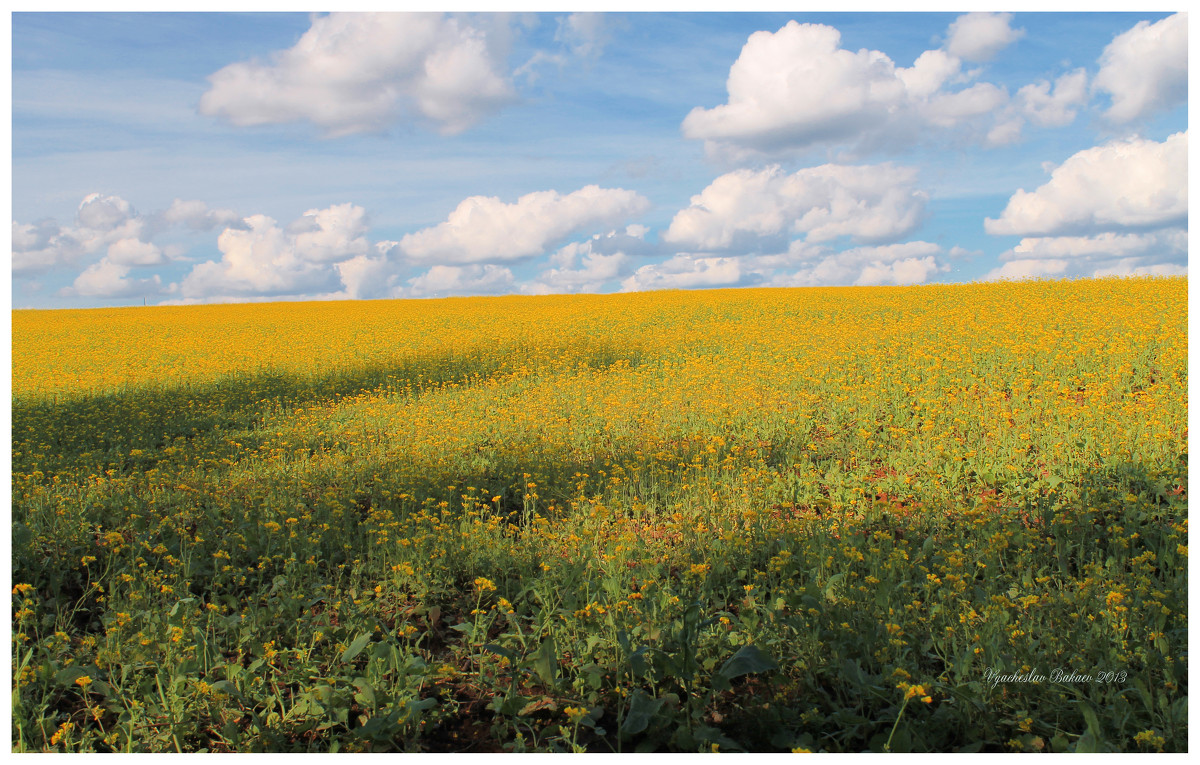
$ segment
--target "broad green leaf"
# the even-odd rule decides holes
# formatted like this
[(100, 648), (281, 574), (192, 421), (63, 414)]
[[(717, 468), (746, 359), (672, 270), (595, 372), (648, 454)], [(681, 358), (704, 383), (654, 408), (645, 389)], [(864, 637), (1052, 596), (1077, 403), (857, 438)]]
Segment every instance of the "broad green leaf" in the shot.
[(557, 656), (553, 637), (548, 637), (541, 645), (532, 663), (534, 669), (540, 679), (548, 686), (553, 686), (557, 678)]
[(725, 678), (731, 680), (743, 675), (768, 671), (778, 668), (778, 663), (755, 645), (744, 645), (719, 669), (719, 674)]
[(345, 650), (341, 656), (341, 662), (347, 662), (352, 661), (362, 650), (366, 646), (370, 639), (370, 633), (365, 633), (358, 636)]
[(629, 708), (622, 724), (622, 736), (631, 736), (644, 731), (653, 717), (661, 707), (663, 703), (662, 699), (655, 699), (648, 696), (643, 692), (639, 690), (632, 695)]
[(359, 690), (354, 697), (362, 705), (368, 707), (374, 707), (376, 704), (376, 697), (375, 690), (365, 678), (357, 677), (352, 681), (354, 686)]

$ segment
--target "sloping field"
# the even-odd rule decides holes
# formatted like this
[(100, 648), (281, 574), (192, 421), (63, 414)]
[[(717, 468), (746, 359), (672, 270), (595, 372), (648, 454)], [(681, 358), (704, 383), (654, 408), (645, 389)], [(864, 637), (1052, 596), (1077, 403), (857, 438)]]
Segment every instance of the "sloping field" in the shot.
[(1132, 751), (1187, 750), (1187, 279), (1176, 278), (881, 288), (738, 290), (607, 295), (13, 312), (13, 739), (16, 750), (101, 751), (728, 751)]

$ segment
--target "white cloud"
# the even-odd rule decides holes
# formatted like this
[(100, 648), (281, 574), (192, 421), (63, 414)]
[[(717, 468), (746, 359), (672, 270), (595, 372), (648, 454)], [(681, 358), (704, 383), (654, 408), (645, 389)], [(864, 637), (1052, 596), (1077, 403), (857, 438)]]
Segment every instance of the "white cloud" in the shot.
[(938, 92), (944, 86), (959, 76), (961, 72), (961, 61), (942, 50), (927, 50), (918, 57), (912, 67), (896, 69), (896, 75), (904, 84), (909, 95), (918, 98), (926, 98)]
[(78, 208), (74, 226), (61, 227), (54, 221), (42, 221), (36, 224), (13, 223), (12, 258), (13, 273), (18, 276), (43, 272), (59, 266), (76, 264), (106, 247), (121, 240), (140, 240), (146, 233), (145, 219), (138, 215), (130, 203), (120, 197), (93, 193), (84, 197)]
[(941, 270), (938, 261), (932, 255), (921, 258), (908, 258), (888, 263), (881, 262), (868, 264), (864, 266), (861, 274), (854, 284), (859, 286), (892, 284), (893, 285), (908, 285), (924, 283), (934, 274)]
[(308, 210), (285, 231), (271, 217), (256, 215), (244, 219), (245, 228), (227, 228), (218, 236), (217, 246), (222, 255), (221, 261), (210, 261), (196, 265), (180, 284), (182, 297), (200, 299), (227, 295), (320, 293), (333, 291), (340, 283), (340, 272), (331, 264), (365, 256), (369, 246), (365, 238), (365, 213), (361, 208), (346, 203), (321, 210)]
[(1085, 70), (1077, 69), (1056, 79), (1051, 93), (1051, 85), (1046, 79), (1023, 87), (1017, 92), (1016, 100), (1023, 115), (1035, 124), (1041, 126), (1060, 127), (1070, 124), (1076, 116), (1076, 108), (1087, 103), (1087, 76)]
[(109, 245), (107, 252), (107, 260), (113, 264), (124, 266), (146, 266), (159, 265), (168, 261), (160, 247), (151, 243), (132, 238), (123, 238)]
[(577, 12), (559, 18), (555, 40), (568, 46), (575, 55), (583, 57), (598, 56), (609, 41), (608, 17), (605, 13), (591, 12)]
[(844, 236), (859, 242), (878, 242), (898, 239), (910, 232), (921, 222), (927, 195), (913, 188), (916, 170), (892, 165), (854, 166), (826, 164), (787, 175), (776, 165), (758, 171), (743, 169), (720, 176), (691, 201), (690, 206), (675, 215), (663, 239), (696, 250), (719, 250), (760, 246), (759, 238), (775, 244), (780, 236), (801, 235), (809, 242), (829, 241)]
[(974, 12), (961, 16), (951, 23), (945, 48), (949, 54), (968, 61), (981, 62), (991, 60), (1001, 50), (1022, 37), (1025, 30), (1015, 30), (1011, 28), (1012, 13), (1003, 13)]
[(664, 262), (641, 267), (621, 283), (621, 292), (732, 286), (739, 284), (743, 280), (742, 261), (736, 257), (708, 257), (681, 253)]
[(493, 197), (474, 196), (463, 200), (444, 222), (403, 237), (396, 248), (408, 259), (421, 263), (457, 264), (516, 260), (541, 254), (560, 240), (587, 227), (616, 224), (649, 208), (649, 201), (635, 192), (622, 189), (607, 189), (590, 185), (564, 196), (553, 190), (529, 193), (510, 204)]
[(274, 53), (268, 63), (250, 61), (231, 64), (210, 76), (211, 88), (201, 99), (199, 107), (202, 114), (221, 117), (238, 126), (308, 121), (323, 129), (328, 136), (380, 131), (413, 112), (433, 122), (445, 134), (459, 133), (516, 97), (510, 81), (502, 72), (504, 51), (500, 37), (457, 17), (425, 13), (334, 13), (314, 19), (311, 27), (292, 48)]
[(1144, 118), (1154, 112), (1186, 102), (1188, 78), (1187, 61), (1188, 48), (1187, 14), (1177, 13), (1152, 24), (1144, 20), (1115, 38), (1105, 49), (1100, 58), (1101, 67), (1093, 81), (1093, 89), (1111, 94), (1112, 104), (1104, 115), (1114, 123), (1123, 124)]
[(385, 257), (372, 258), (366, 255), (358, 255), (333, 265), (344, 287), (345, 297), (355, 299), (373, 299), (400, 296), (395, 286), (395, 278), (399, 270), (396, 264)]
[(1053, 171), (1048, 182), (1033, 192), (1018, 190), (1010, 199), (999, 219), (985, 219), (985, 231), (999, 235), (1067, 235), (1175, 225), (1187, 219), (1187, 132), (1173, 134), (1162, 143), (1144, 139), (1119, 140), (1078, 152)]
[[(207, 230), (219, 225), (240, 226), (240, 218), (230, 210), (213, 210), (202, 202), (176, 199), (167, 210), (144, 215), (137, 212), (131, 203), (119, 196), (92, 193), (82, 198), (73, 225), (61, 226), (51, 219), (32, 224), (13, 223), (12, 246), (13, 275), (26, 276), (61, 267), (79, 266), (104, 251), (107, 265), (84, 280), (83, 289), (91, 289), (98, 279), (116, 280), (115, 266), (145, 267), (161, 265), (178, 256), (181, 251), (177, 246), (160, 247), (151, 240), (169, 229), (182, 226), (197, 230)], [(101, 291), (76, 294), (101, 295)]]
[(608, 255), (592, 250), (590, 242), (569, 244), (551, 257), (551, 262), (559, 266), (542, 271), (534, 282), (522, 286), (522, 292), (529, 294), (556, 294), (600, 291), (609, 282), (619, 279), (628, 273), (634, 260), (627, 254), (619, 251)]
[(987, 278), (1021, 278), (1043, 276), (1097, 277), (1111, 275), (1170, 275), (1187, 273), (1188, 232), (1183, 228), (1167, 228), (1147, 233), (1104, 233), (1092, 236), (1031, 237), (1022, 239), (1018, 245), (1000, 256), (1001, 265), (989, 273)]
[(1065, 275), (1069, 262), (1062, 259), (1046, 259), (1044, 260), (1020, 260), (1008, 262), (986, 274), (983, 280), (1014, 280), (1044, 277), (1061, 277)]
[(1014, 194), (1000, 218), (984, 220), (988, 233), (1024, 235), (1018, 245), (1000, 256), (1001, 264), (985, 278), (1010, 278), (1187, 273), (1187, 132), (1172, 135), (1162, 143), (1141, 139), (1116, 141), (1079, 152), (1051, 172), (1051, 180), (1032, 193), (1021, 190)]
[(108, 232), (124, 228), (136, 220), (136, 213), (129, 202), (119, 197), (94, 193), (86, 196), (81, 202), (77, 212), (76, 220), (79, 228), (99, 232)]
[(990, 83), (978, 83), (960, 91), (935, 93), (922, 108), (922, 116), (929, 124), (944, 128), (951, 128), (973, 118), (997, 111), (1008, 102), (1008, 95), (1004, 90)]
[(760, 31), (751, 35), (730, 70), (727, 85), (729, 102), (711, 109), (695, 107), (682, 122), (683, 134), (689, 138), (739, 144), (761, 149), (807, 144), (858, 134), (886, 123), (889, 114), (905, 102), (905, 87), (889, 57), (878, 51), (861, 50), (856, 53), (840, 48), (841, 36), (837, 29), (819, 24), (802, 24), (792, 21), (775, 33)]
[(925, 283), (933, 274), (949, 269), (938, 257), (943, 253), (938, 245), (921, 240), (888, 245), (858, 247), (839, 252), (823, 250), (801, 250), (794, 248), (792, 252), (802, 264), (796, 271), (784, 270), (773, 275), (770, 282), (773, 286), (802, 286), (908, 284)]
[(461, 266), (436, 265), (423, 274), (408, 280), (409, 288), (407, 294), (412, 297), (439, 297), (459, 295), (508, 293), (513, 287), (514, 279), (512, 272), (507, 268), (491, 264), (473, 264)]
[(45, 220), (34, 224), (23, 224), (16, 221), (12, 222), (12, 272), (14, 276), (29, 276), (49, 270), (59, 265), (71, 262), (85, 252), (82, 246), (68, 232), (63, 231), (53, 220)]
[(319, 210), (315, 209), (306, 211), (303, 216), (289, 226), (289, 233), (293, 236), (297, 257), (305, 261), (319, 263), (341, 261), (356, 256), (365, 256), (370, 246), (365, 237), (368, 228), (365, 210), (348, 202)]
[(1113, 276), (1185, 276), (1189, 273), (1187, 266), (1179, 264), (1168, 264), (1140, 265), (1140, 261), (1134, 260), (1122, 260), (1112, 265), (1096, 270), (1092, 276), (1098, 277)]
[(760, 284), (771, 286), (823, 286), (836, 285), (917, 284), (926, 282), (934, 274), (950, 270), (941, 258), (942, 250), (936, 243), (917, 241), (878, 246), (863, 246), (837, 252), (823, 245), (814, 245), (793, 241), (786, 252), (774, 255), (711, 256), (692, 253), (681, 253), (662, 263), (643, 266), (622, 282), (622, 291), (724, 287)]
[(1023, 86), (1002, 110), (997, 111), (996, 122), (987, 134), (984, 144), (988, 146), (1001, 146), (1015, 143), (1021, 138), (1022, 130), (1027, 120), (1040, 127), (1064, 127), (1074, 122), (1078, 109), (1088, 104), (1087, 73), (1081, 68), (1060, 76), (1052, 83), (1045, 79)]
[(841, 33), (831, 26), (790, 22), (775, 33), (760, 31), (751, 35), (731, 68), (727, 82), (728, 102), (711, 109), (695, 107), (681, 125), (686, 138), (705, 140), (708, 151), (739, 156), (757, 153), (778, 153), (822, 143), (854, 144), (863, 147), (904, 145), (928, 138), (929, 128), (953, 129), (968, 128), (984, 136), (976, 123), (1000, 112), (1008, 103), (1007, 91), (989, 83), (976, 83), (955, 91), (948, 88), (969, 82), (975, 73), (962, 73), (960, 54), (977, 59), (1016, 38), (1006, 15), (970, 14), (954, 23), (948, 49), (924, 51), (909, 68), (897, 67), (884, 52), (862, 49), (856, 52), (841, 48)]
[(65, 288), (59, 294), (107, 298), (156, 296), (162, 292), (161, 280), (158, 275), (141, 279), (130, 278), (130, 266), (114, 262), (108, 258), (103, 258), (83, 271), (74, 281), (71, 287)]
[(204, 202), (196, 200), (187, 201), (176, 198), (168, 209), (161, 214), (162, 221), (169, 225), (181, 225), (198, 230), (208, 230), (220, 226), (236, 225), (241, 219), (234, 211), (226, 209), (210, 209)]
[(1185, 229), (1174, 228), (1148, 233), (1131, 233), (1121, 234), (1109, 232), (1090, 236), (1032, 237), (1022, 239), (1018, 245), (999, 257), (1003, 261), (1026, 259), (1097, 258), (1124, 258), (1160, 255), (1167, 257), (1186, 256), (1188, 235)]

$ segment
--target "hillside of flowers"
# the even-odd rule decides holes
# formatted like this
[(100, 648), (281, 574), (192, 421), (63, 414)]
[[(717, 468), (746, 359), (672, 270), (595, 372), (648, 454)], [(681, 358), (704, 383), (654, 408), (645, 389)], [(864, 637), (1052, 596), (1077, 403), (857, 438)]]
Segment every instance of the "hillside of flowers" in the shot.
[(105, 752), (1187, 751), (1187, 279), (1139, 278), (905, 287), (732, 290), (565, 296), (258, 304), (12, 312), (12, 738), (14, 751)]

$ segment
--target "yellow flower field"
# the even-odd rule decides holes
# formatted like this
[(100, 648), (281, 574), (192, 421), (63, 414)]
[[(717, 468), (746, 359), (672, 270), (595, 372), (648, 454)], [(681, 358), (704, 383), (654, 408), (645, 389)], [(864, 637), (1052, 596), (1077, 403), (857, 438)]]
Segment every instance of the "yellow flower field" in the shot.
[(21, 751), (793, 751), (1184, 751), (1187, 739), (1187, 279), (1143, 278), (888, 288), (779, 289), (13, 312), (13, 742)]

